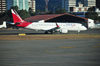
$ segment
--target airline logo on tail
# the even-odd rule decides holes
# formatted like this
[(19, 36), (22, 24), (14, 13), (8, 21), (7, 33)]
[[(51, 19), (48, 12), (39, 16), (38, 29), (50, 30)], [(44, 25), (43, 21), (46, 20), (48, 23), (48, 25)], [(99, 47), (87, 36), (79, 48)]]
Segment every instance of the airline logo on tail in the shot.
[(14, 23), (19, 22), (23, 22), (23, 21), (16, 11), (12, 9), (11, 9), (14, 22)]
[(27, 22), (22, 19), (15, 10), (11, 9), (13, 20), (15, 25), (21, 27), (26, 27), (31, 24), (31, 22)]

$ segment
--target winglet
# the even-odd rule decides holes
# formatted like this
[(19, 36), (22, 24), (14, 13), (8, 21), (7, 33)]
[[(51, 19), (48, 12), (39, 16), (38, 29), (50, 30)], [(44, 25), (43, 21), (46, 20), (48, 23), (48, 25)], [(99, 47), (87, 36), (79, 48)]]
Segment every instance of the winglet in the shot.
[(56, 23), (57, 28), (60, 28), (60, 26)]

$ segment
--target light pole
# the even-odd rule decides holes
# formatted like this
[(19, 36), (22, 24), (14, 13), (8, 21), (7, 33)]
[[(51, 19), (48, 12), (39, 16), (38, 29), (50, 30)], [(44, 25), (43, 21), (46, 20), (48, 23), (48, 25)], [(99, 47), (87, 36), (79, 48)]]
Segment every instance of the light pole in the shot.
[(49, 0), (45, 0), (46, 5), (45, 7), (45, 11), (47, 14), (48, 10), (48, 4)]

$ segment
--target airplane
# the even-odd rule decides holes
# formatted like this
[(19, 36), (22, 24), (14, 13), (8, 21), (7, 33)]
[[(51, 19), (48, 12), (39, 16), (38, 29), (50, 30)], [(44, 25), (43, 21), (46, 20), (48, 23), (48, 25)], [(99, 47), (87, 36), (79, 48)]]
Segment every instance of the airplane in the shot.
[(43, 20), (41, 20), (37, 22), (28, 22), (23, 20), (18, 14), (15, 10), (11, 9), (11, 12), (13, 17), (13, 21), (16, 26), (21, 27), (22, 27), (35, 30), (38, 31), (38, 30), (43, 31), (45, 31), (45, 33), (51, 33), (52, 34), (56, 32), (63, 33), (69, 33), (67, 32), (71, 30), (72, 31), (78, 31), (78, 32), (82, 31), (87, 30), (87, 28), (81, 24), (79, 23), (64, 23), (60, 22), (62, 23), (53, 22), (55, 23), (51, 22), (46, 22)]
[(0, 24), (0, 28), (7, 28), (7, 26), (5, 20), (1, 26)]

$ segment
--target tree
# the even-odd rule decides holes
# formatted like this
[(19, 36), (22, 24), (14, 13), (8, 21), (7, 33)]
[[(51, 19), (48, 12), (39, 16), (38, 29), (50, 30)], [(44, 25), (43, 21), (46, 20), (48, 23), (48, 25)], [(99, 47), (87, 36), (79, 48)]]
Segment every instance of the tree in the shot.
[(84, 15), (86, 15), (86, 18), (91, 18), (89, 19), (97, 20), (98, 18), (98, 14), (95, 12), (88, 12)]
[[(1, 23), (4, 21), (8, 21), (13, 22), (13, 20), (11, 10), (7, 10), (6, 12), (0, 14), (0, 19)], [(10, 8), (13, 9), (17, 11), (18, 13), (22, 18), (23, 19), (28, 18), (26, 17), (30, 17), (30, 14), (25, 10), (18, 10), (18, 6), (14, 6)]]
[(94, 7), (90, 7), (88, 10), (88, 12), (95, 12), (96, 7), (92, 6)]
[(86, 15), (86, 18), (91, 18), (89, 19), (97, 20), (98, 19), (98, 15), (95, 11), (95, 7), (90, 7), (85, 15)]
[(0, 24), (3, 24), (1, 23), (5, 20), (4, 16), (5, 18), (5, 13), (0, 13)]
[(19, 10), (18, 13), (21, 17), (23, 19), (24, 19), (31, 16), (30, 15), (26, 10)]
[(100, 15), (97, 19), (97, 20), (100, 24)]
[(32, 8), (28, 8), (30, 9), (28, 11), (31, 16), (33, 16), (37, 13), (33, 12)]
[(66, 10), (64, 9), (60, 9), (55, 11), (57, 12), (55, 13), (59, 14), (66, 13)]
[(19, 7), (17, 6), (12, 6), (11, 9), (15, 9), (13, 10), (18, 11)]

